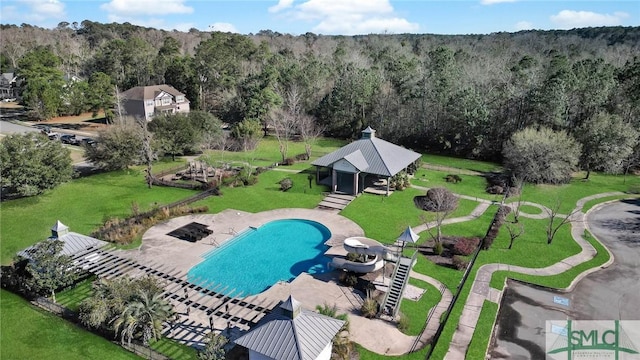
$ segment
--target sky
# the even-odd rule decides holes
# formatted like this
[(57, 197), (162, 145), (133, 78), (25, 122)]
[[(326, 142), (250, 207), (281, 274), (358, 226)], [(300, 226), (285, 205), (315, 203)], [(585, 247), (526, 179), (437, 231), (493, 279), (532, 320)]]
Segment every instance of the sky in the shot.
[(337, 35), (418, 33), (441, 34), (487, 34), (495, 32), (513, 32), (532, 29), (570, 29), (580, 27), (613, 26), (640, 26), (640, 0), (591, 1), (535, 0), (352, 0), (126, 0), (1, 0), (0, 5), (0, 23), (19, 25), (24, 23), (47, 28), (56, 27), (60, 22), (77, 23), (87, 20), (103, 23), (121, 23), (128, 22), (137, 25), (172, 30), (187, 31), (193, 27), (204, 32), (213, 30), (246, 34), (267, 30), (287, 34), (297, 35), (311, 32), (316, 34)]

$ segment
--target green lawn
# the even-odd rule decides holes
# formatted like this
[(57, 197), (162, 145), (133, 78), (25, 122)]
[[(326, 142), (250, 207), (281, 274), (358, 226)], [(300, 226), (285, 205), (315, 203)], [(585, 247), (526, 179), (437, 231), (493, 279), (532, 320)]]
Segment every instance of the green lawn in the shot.
[(2, 313), (0, 320), (0, 331), (2, 335), (0, 339), (0, 359), (57, 359), (62, 358), (66, 360), (113, 359), (140, 359), (135, 355), (101, 337), (80, 328), (75, 325), (47, 312), (35, 308), (26, 301), (18, 296), (5, 290), (0, 290), (0, 306)]
[(491, 162), (482, 161), (439, 155), (426, 154), (422, 156), (422, 160), (424, 163), (461, 169), (482, 172), (502, 171), (502, 165)]
[(24, 198), (0, 203), (0, 209), (2, 216), (2, 225), (0, 231), (0, 260), (2, 264), (10, 263), (16, 252), (50, 236), (50, 227), (59, 219), (73, 231), (82, 234), (88, 234), (101, 225), (107, 217), (124, 217), (130, 215), (132, 203), (137, 203), (143, 211), (159, 205), (170, 203), (194, 195), (195, 191), (174, 188), (160, 187), (147, 188), (140, 167), (132, 170), (103, 173), (74, 180), (36, 197)]
[(409, 327), (404, 333), (408, 335), (417, 336), (423, 328), (425, 323), (424, 318), (425, 320), (431, 308), (435, 307), (441, 299), (441, 295), (437, 288), (426, 282), (413, 278), (409, 278), (409, 284), (426, 290), (419, 300), (415, 301), (403, 298), (401, 302), (400, 312), (404, 314), (409, 320)]
[[(434, 219), (435, 214), (418, 209), (412, 201), (415, 196), (424, 195), (424, 191), (412, 188), (408, 188), (403, 191), (396, 191), (389, 197), (370, 194), (362, 194), (347, 207), (340, 214), (359, 224), (365, 232), (366, 236), (387, 244), (392, 244), (408, 225), (413, 227)], [(448, 218), (453, 218), (468, 215), (479, 204), (471, 200), (460, 199), (458, 207)], [(425, 242), (429, 235), (425, 232), (421, 237), (420, 243)]]
[(95, 279), (93, 276), (89, 278), (80, 282), (75, 286), (71, 288), (66, 289), (55, 295), (57, 303), (73, 311), (77, 311), (80, 303), (84, 300), (92, 295), (93, 291), (92, 284)]
[(592, 173), (589, 180), (585, 182), (583, 173), (576, 173), (569, 184), (561, 185), (537, 185), (529, 184), (525, 185), (522, 194), (522, 200), (534, 202), (552, 208), (560, 202), (560, 212), (565, 214), (570, 212), (575, 207), (578, 200), (591, 195), (607, 192), (616, 191), (627, 192), (635, 186), (640, 186), (640, 176), (627, 176), (626, 179), (621, 175), (609, 175), (597, 173)]
[[(210, 163), (247, 162), (254, 166), (268, 166), (282, 161), (282, 156), (279, 149), (279, 142), (272, 136), (261, 138), (256, 149), (246, 152), (235, 152), (215, 150), (208, 151), (203, 157), (207, 159)], [(312, 147), (311, 156), (312, 160), (320, 157), (333, 151), (346, 144), (346, 142), (340, 140), (325, 138), (319, 138)], [(289, 141), (287, 156), (292, 158), (299, 154), (305, 153), (305, 146), (303, 142)], [(292, 167), (285, 167), (300, 170), (302, 165), (296, 164)], [(308, 166), (308, 162), (302, 162)]]
[[(251, 212), (257, 212), (281, 208), (314, 208), (323, 198), (322, 192), (328, 191), (328, 187), (317, 185), (313, 181), (310, 189), (306, 173), (291, 173), (272, 170), (267, 172), (260, 174), (258, 183), (252, 186), (221, 189), (222, 196), (210, 197), (193, 204), (194, 206), (203, 205), (208, 206), (210, 212), (215, 213), (229, 208)], [(281, 191), (279, 183), (283, 178), (290, 178), (293, 182), (293, 187), (285, 192)]]

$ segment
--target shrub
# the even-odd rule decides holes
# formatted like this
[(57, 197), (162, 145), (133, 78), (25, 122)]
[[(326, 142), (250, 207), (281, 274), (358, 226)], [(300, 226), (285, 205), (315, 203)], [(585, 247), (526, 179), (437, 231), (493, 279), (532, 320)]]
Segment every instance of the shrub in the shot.
[(280, 181), (279, 182), (281, 191), (286, 191), (292, 188), (293, 184), (293, 181), (289, 178), (285, 178)]
[(453, 253), (456, 255), (460, 255), (467, 256), (471, 254), (476, 249), (479, 244), (480, 239), (475, 237), (473, 238), (461, 238), (457, 240), (453, 247)]
[(446, 182), (453, 183), (457, 183), (462, 181), (462, 178), (459, 176), (455, 174), (448, 174), (445, 178)]
[(346, 271), (341, 273), (339, 277), (339, 281), (344, 285), (349, 287), (353, 287), (357, 284), (358, 280), (358, 276), (354, 273), (349, 271)]
[(496, 185), (491, 185), (493, 186), (489, 186), (486, 190), (487, 193), (496, 195), (500, 195), (504, 193), (504, 189), (502, 186)]
[(364, 317), (369, 318), (373, 318), (377, 315), (378, 311), (378, 305), (377, 301), (369, 297), (364, 300), (364, 301), (361, 307), (361, 312)]
[(362, 257), (358, 254), (352, 253), (348, 253), (346, 257), (347, 260), (350, 261), (355, 262), (357, 261)]
[(288, 166), (292, 165), (296, 163), (296, 160), (297, 159), (289, 157), (291, 158), (287, 158), (282, 162), (280, 163), (281, 165)]
[(440, 255), (442, 254), (444, 249), (442, 243), (438, 242), (439, 243), (436, 243), (433, 250), (436, 255)]
[(408, 317), (403, 313), (401, 313), (400, 312), (399, 317), (397, 324), (397, 327), (401, 332), (406, 333), (407, 329), (408, 330), (410, 322)]
[(549, 128), (542, 127), (538, 128), (531, 127), (514, 133), (503, 147), (504, 168), (512, 174), (532, 183), (545, 183), (558, 184), (570, 182), (572, 172), (576, 169), (581, 152), (581, 146), (574, 138), (563, 131), (557, 132)]
[(454, 255), (452, 259), (452, 264), (455, 269), (460, 270), (464, 270), (469, 265), (469, 261), (463, 257), (462, 256)]
[(511, 212), (511, 208), (509, 206), (501, 205), (498, 209), (484, 239), (483, 238), (482, 247), (484, 250), (488, 250), (491, 246), (493, 242), (498, 235), (500, 228), (503, 224), (507, 215)]

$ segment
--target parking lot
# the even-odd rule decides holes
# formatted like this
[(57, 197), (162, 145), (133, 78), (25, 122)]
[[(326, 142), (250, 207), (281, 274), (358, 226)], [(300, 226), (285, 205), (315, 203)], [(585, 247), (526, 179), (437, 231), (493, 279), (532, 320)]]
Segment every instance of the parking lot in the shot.
[(491, 359), (542, 359), (546, 358), (545, 345), (545, 321), (550, 320), (563, 320), (567, 319), (582, 320), (640, 320), (640, 285), (638, 281), (640, 273), (640, 199), (616, 202), (603, 206), (588, 214), (587, 218), (589, 229), (613, 254), (615, 261), (611, 266), (593, 273), (581, 280), (572, 291), (565, 293), (510, 280), (504, 292), (489, 353)]

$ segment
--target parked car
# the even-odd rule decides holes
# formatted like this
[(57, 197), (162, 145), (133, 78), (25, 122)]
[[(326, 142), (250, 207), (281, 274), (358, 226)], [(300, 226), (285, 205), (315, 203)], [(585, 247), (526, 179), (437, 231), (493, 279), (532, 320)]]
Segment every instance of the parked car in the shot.
[(82, 144), (86, 146), (95, 146), (96, 142), (95, 140), (89, 137), (87, 137), (82, 139)]
[(46, 134), (50, 140), (60, 140), (61, 134), (53, 132), (48, 132), (50, 133), (46, 133)]
[(67, 144), (74, 145), (78, 145), (79, 143), (76, 137), (76, 135), (72, 134), (63, 134), (65, 135), (61, 135), (60, 139), (62, 143)]

